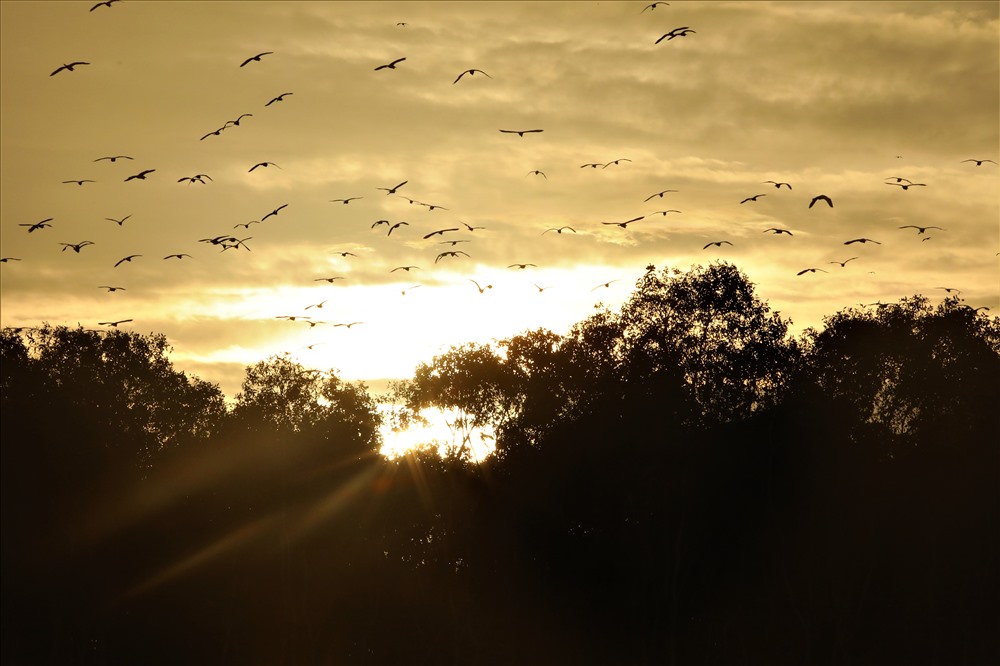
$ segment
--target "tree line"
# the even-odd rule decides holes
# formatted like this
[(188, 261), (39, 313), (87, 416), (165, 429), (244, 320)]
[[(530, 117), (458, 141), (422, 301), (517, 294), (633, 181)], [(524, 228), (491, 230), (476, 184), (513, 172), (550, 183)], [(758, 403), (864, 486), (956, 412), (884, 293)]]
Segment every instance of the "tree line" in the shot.
[[(385, 398), (371, 396), (366, 387), (276, 356), (248, 367), (241, 390), (229, 403), (216, 385), (174, 369), (164, 335), (51, 327), (0, 331), (0, 451), (2, 455), (3, 662), (7, 663), (156, 664), (683, 664), (1000, 663), (1000, 449), (999, 444), (1000, 322), (952, 297), (935, 304), (919, 295), (876, 306), (841, 309), (799, 336), (755, 294), (750, 279), (729, 263), (681, 271), (649, 267), (619, 311), (601, 308), (563, 334), (537, 329), (489, 344), (462, 344), (419, 366)], [(466, 438), (446, 450), (425, 447), (391, 459), (380, 454), (383, 399), (396, 407), (392, 417), (405, 425), (429, 408), (454, 410)], [(484, 427), (493, 434), (493, 453), (473, 460), (470, 443)]]

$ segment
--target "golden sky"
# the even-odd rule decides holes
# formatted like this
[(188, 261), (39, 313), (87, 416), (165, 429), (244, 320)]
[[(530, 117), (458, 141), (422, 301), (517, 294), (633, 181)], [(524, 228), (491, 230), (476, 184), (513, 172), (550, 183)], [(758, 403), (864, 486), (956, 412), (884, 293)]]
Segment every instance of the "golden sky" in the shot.
[[(682, 268), (724, 260), (736, 263), (757, 285), (758, 293), (799, 330), (846, 306), (922, 293), (937, 299), (956, 287), (969, 304), (1000, 310), (1000, 171), (995, 163), (963, 162), (970, 158), (1000, 161), (1000, 5), (996, 3), (673, 2), (644, 10), (646, 2), (113, 2), (5, 2), (0, 3), (1, 256), (0, 293), (3, 326), (70, 325), (133, 319), (122, 328), (167, 335), (177, 365), (236, 394), (245, 366), (284, 350), (309, 367), (334, 368), (345, 379), (409, 377), (416, 365), (455, 344), (503, 337), (542, 326), (562, 333), (601, 302), (617, 307), (649, 264)], [(227, 251), (199, 239), (229, 235), (250, 241)], [(655, 43), (661, 36), (686, 25), (693, 33)], [(843, 244), (861, 236), (882, 244)], [(88, 241), (79, 253), (60, 245)], [(545, 130), (519, 136), (497, 130)], [(809, 202), (824, 193), (834, 206)], [(51, 73), (74, 60), (88, 64)], [(401, 57), (395, 69), (374, 69)], [(149, 168), (147, 179), (124, 180)], [(49, 218), (51, 227), (25, 227)]]

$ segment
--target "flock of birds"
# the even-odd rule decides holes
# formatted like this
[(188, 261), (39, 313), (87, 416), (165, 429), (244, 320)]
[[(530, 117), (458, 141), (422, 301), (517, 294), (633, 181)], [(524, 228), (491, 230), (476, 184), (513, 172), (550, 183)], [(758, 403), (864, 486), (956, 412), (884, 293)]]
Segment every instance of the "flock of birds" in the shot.
[[(486, 227), (460, 223), (420, 232), (420, 240), (429, 242), (428, 247), (434, 248), (426, 258), (434, 266), (471, 259), (472, 255), (464, 249), (476, 240), (476, 232)], [(301, 314), (275, 314), (274, 319), (305, 323), (311, 328), (324, 324), (348, 329), (365, 323), (361, 321), (330, 322), (315, 318), (309, 311), (320, 311), (329, 299), (306, 306)], [(196, 240), (225, 252), (252, 251), (247, 243), (253, 236), (239, 237), (230, 231)], [(677, 208), (665, 208), (620, 220), (602, 221), (600, 225), (628, 231), (632, 225), (649, 221), (656, 216), (683, 215)], [(397, 239), (413, 232), (405, 230), (412, 225), (404, 220), (378, 219), (369, 226), (373, 232), (385, 231), (385, 238)], [(436, 203), (426, 203), (399, 192), (411, 182), (406, 178), (394, 185), (375, 188), (386, 196), (398, 197), (430, 211), (450, 209)], [(198, 140), (205, 141), (241, 126), (241, 122), (254, 117), (254, 112), (245, 112), (201, 136)], [(263, 224), (270, 218), (279, 216), (290, 204), (284, 203), (255, 219), (234, 225), (233, 229), (249, 230), (251, 226)], [(607, 161), (589, 162), (579, 165), (579, 169), (604, 169), (623, 166), (634, 161), (624, 156)], [(929, 186), (901, 176), (886, 177), (885, 184), (905, 191)], [(654, 45), (697, 34), (690, 26), (678, 26), (655, 40)], [(274, 55), (275, 51), (261, 51), (238, 62), (238, 68), (257, 67)], [(772, 196), (793, 196), (793, 183), (766, 179), (760, 184), (774, 186)], [(77, 254), (97, 244), (90, 239), (71, 242), (58, 242), (62, 253), (71, 250)], [(160, 175), (156, 168), (143, 168), (123, 178), (123, 182), (146, 181)], [(75, 60), (61, 65), (49, 74), (65, 76), (91, 64), (87, 61)], [(30, 234), (53, 228), (54, 218), (49, 217), (36, 222), (18, 223)], [(820, 193), (809, 197), (807, 209), (835, 207), (831, 196)], [(208, 173), (181, 176), (176, 182), (204, 186), (215, 182)], [(495, 78), (480, 68), (468, 68), (457, 74), (452, 86), (478, 75), (490, 79)], [(542, 128), (517, 129), (500, 127), (499, 133), (523, 138), (545, 132)], [(641, 203), (671, 200), (677, 189), (664, 189), (646, 196)], [(108, 262), (112, 269), (146, 258), (143, 253), (132, 253)], [(399, 57), (373, 68), (375, 72), (395, 71), (407, 61), (407, 57)], [(914, 229), (926, 242), (928, 230), (945, 231), (941, 226), (899, 225), (899, 230)], [(114, 154), (98, 157), (92, 161), (113, 163), (136, 161), (130, 155)], [(540, 234), (577, 234), (579, 229), (568, 225), (545, 228)], [(389, 272), (411, 274), (426, 268), (415, 263), (393, 267)], [(273, 161), (259, 161), (248, 167), (247, 172), (282, 168)], [(865, 237), (844, 239), (843, 246), (872, 244), (881, 245), (880, 241)], [(366, 198), (363, 193), (328, 200), (344, 206)], [(705, 243), (701, 250), (736, 245), (732, 240), (723, 238)], [(758, 204), (769, 193), (761, 192), (741, 198), (739, 205)], [(534, 263), (517, 261), (506, 265), (507, 269), (522, 271), (539, 267)], [(173, 252), (162, 256), (161, 261), (193, 259), (192, 253)], [(482, 295), (494, 288), (492, 284), (482, 284), (473, 278), (464, 278)], [(337, 275), (316, 277), (313, 281), (331, 285), (348, 278)], [(90, 178), (63, 180), (63, 184), (81, 187), (98, 182)], [(998, 164), (991, 159), (972, 158), (961, 161), (979, 167)], [(794, 237), (791, 229), (771, 226), (761, 232)], [(797, 271), (797, 276), (829, 272), (824, 267), (810, 266)], [(98, 325), (115, 328), (134, 319), (101, 320)], [(283, 101), (295, 93), (283, 92), (265, 103), (264, 108)], [(96, 287), (110, 293), (127, 290), (119, 284), (103, 284)], [(130, 218), (130, 214), (120, 218), (110, 217), (104, 218), (122, 228)], [(642, 12), (652, 12), (670, 3), (654, 2), (643, 7)], [(844, 268), (860, 256), (826, 263)], [(107, 0), (91, 7), (90, 12), (111, 5), (122, 0)], [(534, 168), (525, 174), (548, 180), (546, 172)], [(591, 291), (609, 287), (621, 279), (612, 279), (594, 286)], [(341, 258), (357, 259), (360, 255), (351, 251), (339, 251)], [(422, 285), (418, 283), (404, 287), (400, 292), (403, 296)], [(0, 263), (22, 261), (20, 257), (0, 257)], [(529, 282), (540, 293), (553, 288)], [(938, 287), (950, 293), (959, 291), (951, 287)], [(403, 28), (408, 24), (400, 22), (396, 25)]]

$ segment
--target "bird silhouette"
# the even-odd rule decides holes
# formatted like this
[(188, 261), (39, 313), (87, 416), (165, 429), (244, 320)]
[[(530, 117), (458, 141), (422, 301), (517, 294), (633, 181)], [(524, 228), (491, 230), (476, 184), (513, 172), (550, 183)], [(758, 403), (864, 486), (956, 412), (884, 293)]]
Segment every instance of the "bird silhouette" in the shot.
[(886, 177), (886, 180), (894, 180), (895, 183), (903, 183), (901, 182), (911, 183), (912, 181), (908, 179), (902, 177), (894, 176), (889, 176), (891, 177)]
[(423, 270), (419, 267), (414, 265), (409, 265), (405, 266), (400, 266), (395, 268), (390, 271), (390, 273), (402, 270), (403, 271), (408, 272), (413, 269)]
[(453, 257), (457, 258), (459, 254), (469, 257), (471, 256), (463, 251), (447, 251), (439, 254), (437, 256), (434, 263), (438, 263), (442, 258), (447, 257)]
[(260, 167), (268, 167), (273, 166), (281, 169), (281, 167), (275, 163), (266, 161), (264, 162), (260, 162), (252, 166), (247, 172), (251, 172), (256, 169)]
[(124, 159), (133, 160), (133, 158), (129, 156), (123, 155), (116, 155), (114, 156), (107, 156), (98, 158), (93, 161), (97, 162), (106, 160), (113, 163), (120, 159)]
[(720, 248), (723, 243), (727, 244), (731, 246), (733, 245), (731, 242), (724, 240), (722, 241), (711, 242), (703, 246), (703, 250), (713, 245)]
[(365, 322), (357, 321), (347, 323), (340, 323), (334, 324), (334, 327), (344, 327), (349, 330), (352, 326), (363, 324)]
[(990, 159), (979, 159), (972, 158), (963, 160), (962, 159), (962, 163), (967, 162), (975, 162), (975, 166), (980, 166), (986, 162), (996, 164), (998, 163)]
[(860, 243), (864, 244), (869, 242), (877, 244), (881, 244), (880, 242), (867, 238), (857, 238), (844, 242), (845, 245), (849, 245), (855, 243)]
[(595, 291), (600, 288), (604, 287), (606, 288), (610, 288), (610, 285), (615, 282), (620, 281), (619, 279), (615, 279), (599, 284), (590, 290)]
[(134, 255), (129, 255), (117, 261), (114, 265), (114, 268), (125, 262), (131, 263), (132, 259), (143, 256), (144, 255), (138, 254), (132, 254)]
[(390, 236), (393, 231), (401, 226), (409, 226), (408, 222), (402, 221), (390, 226), (386, 237)]
[(389, 63), (376, 67), (373, 71), (378, 71), (382, 69), (396, 69), (396, 65), (401, 62), (406, 60), (406, 56), (395, 60)]
[(126, 182), (136, 179), (146, 180), (146, 176), (151, 173), (156, 171), (156, 169), (147, 169), (126, 178), (125, 181)]
[(121, 0), (105, 0), (98, 3), (91, 7), (90, 12), (92, 12), (99, 7), (104, 6), (110, 8), (113, 3)]
[(619, 158), (608, 162), (602, 165), (602, 168), (606, 168), (612, 164), (617, 165), (622, 161), (626, 161), (631, 162), (632, 160), (625, 158)]
[(285, 97), (295, 93), (289, 92), (285, 92), (273, 98), (263, 106), (269, 106), (273, 103), (283, 101)]
[(120, 219), (110, 218), (104, 218), (108, 221), (116, 222), (119, 226), (123, 226), (124, 222), (130, 218), (131, 214)]
[(520, 130), (510, 130), (500, 129), (499, 131), (503, 133), (510, 133), (517, 134), (523, 138), (524, 134), (529, 133), (539, 133), (545, 131), (542, 129)]
[(206, 184), (204, 179), (207, 178), (211, 181), (213, 179), (206, 174), (196, 174), (195, 176), (189, 177), (183, 177), (177, 180), (178, 183), (188, 181), (189, 186), (192, 183), (197, 182), (202, 184)]
[(308, 320), (312, 318), (307, 316), (297, 315), (291, 316), (284, 315), (280, 316), (277, 316), (273, 318), (286, 319), (290, 321), (296, 321), (300, 319), (304, 320)]
[(543, 291), (552, 287), (550, 286), (542, 287), (534, 283), (531, 284), (538, 290), (539, 293), (545, 292)]
[(405, 180), (404, 181), (395, 186), (391, 188), (375, 188), (377, 189), (386, 191), (387, 196), (391, 194), (395, 194), (396, 190), (397, 190), (409, 181)]
[(926, 186), (926, 184), (920, 183), (909, 182), (905, 183), (897, 182), (891, 183), (885, 183), (886, 185), (902, 187), (900, 188), (905, 191), (911, 187), (918, 186)]
[(617, 226), (624, 229), (627, 229), (627, 225), (638, 221), (644, 219), (644, 216), (640, 216), (624, 222), (602, 222), (602, 225), (612, 225)]
[(50, 76), (53, 76), (64, 70), (71, 71), (75, 71), (75, 67), (83, 65), (88, 65), (92, 63), (81, 61), (73, 61), (75, 62), (68, 63), (61, 66), (51, 73)]
[(382, 219), (383, 220), (378, 220), (372, 224), (370, 228), (373, 229), (378, 226), (383, 225), (381, 224), (390, 225), (390, 221)]
[(476, 287), (481, 295), (483, 293), (488, 289), (492, 289), (493, 285), (489, 284), (484, 287), (480, 286), (475, 280), (469, 279), (469, 281), (473, 283)]
[(428, 204), (417, 202), (421, 205), (426, 206), (431, 211), (435, 209), (448, 210), (450, 210), (449, 209), (439, 205), (433, 204)]
[(904, 225), (897, 228), (901, 229), (912, 228), (917, 230), (919, 235), (925, 234), (927, 229), (945, 230), (946, 229), (936, 226), (930, 226), (922, 227), (915, 225)]
[(6, 263), (10, 261), (22, 261), (22, 259), (21, 258), (11, 257), (0, 257), (0, 263)]
[(48, 223), (55, 218), (47, 218), (36, 223), (27, 223), (19, 224), (19, 226), (28, 227), (28, 234), (36, 230), (47, 228), (53, 226)]
[(550, 228), (543, 231), (541, 236), (550, 231), (554, 231), (559, 234), (562, 234), (564, 230), (568, 230), (574, 233), (578, 233), (575, 229), (569, 226), (565, 226), (557, 228)]
[(768, 181), (763, 181), (764, 183), (769, 184), (774, 184), (776, 189), (780, 189), (782, 185), (786, 186), (790, 191), (792, 188), (790, 184), (786, 182), (781, 182), (770, 180)]
[(458, 77), (453, 81), (453, 85), (459, 81), (463, 76), (467, 74), (473, 77), (475, 73), (478, 72), (482, 74), (488, 78), (493, 78), (482, 70), (478, 69), (467, 69), (458, 75)]
[(604, 165), (600, 163), (585, 163), (587, 164), (580, 165), (579, 169), (580, 168), (584, 168), (589, 167), (596, 169), (598, 167), (603, 167)]
[(345, 258), (349, 256), (357, 258), (357, 255), (349, 251), (341, 251), (339, 252), (335, 252), (338, 254), (342, 257), (346, 257)]
[(658, 197), (662, 198), (667, 193), (674, 193), (679, 191), (673, 190), (668, 189), (651, 195), (644, 200), (645, 203), (652, 199)]
[(669, 210), (660, 211), (656, 211), (652, 213), (649, 214), (651, 215), (660, 214), (664, 216), (665, 216), (669, 213), (682, 213), (682, 211), (674, 209), (667, 209)]
[(122, 287), (105, 285), (101, 285), (97, 287), (107, 289), (109, 293), (117, 291), (122, 291), (127, 290)]
[(776, 228), (770, 228), (763, 231), (762, 233), (772, 232), (776, 235), (785, 234), (792, 236), (793, 235), (791, 231), (786, 229)]
[(962, 293), (960, 289), (955, 288), (943, 287), (936, 287), (936, 289), (940, 289), (945, 290), (949, 294), (955, 291), (956, 295), (959, 295)]
[(330, 202), (339, 202), (345, 205), (349, 204), (350, 201), (357, 200), (364, 197), (349, 197), (347, 198), (330, 200)]
[(534, 171), (530, 171), (525, 175), (539, 175), (546, 179), (547, 179), (547, 177), (545, 173), (539, 170), (532, 170)]
[(808, 208), (812, 208), (818, 201), (825, 201), (832, 209), (833, 205), (832, 199), (825, 195), (816, 195), (811, 201)]
[(105, 325), (110, 326), (116, 328), (119, 324), (131, 322), (134, 320), (132, 319), (125, 319), (123, 320), (99, 322), (98, 321), (98, 325)]
[(218, 136), (226, 129), (226, 125), (202, 136), (199, 140), (203, 141), (210, 136)]
[(506, 266), (509, 268), (517, 268), (523, 270), (529, 266), (534, 267), (538, 267), (532, 263), (516, 263)]
[(289, 205), (287, 204), (283, 204), (261, 218), (261, 222), (271, 216), (277, 216), (279, 212), (283, 209)]
[(828, 271), (818, 268), (807, 268), (800, 271), (795, 275), (799, 276), (809, 272), (813, 273), (818, 272), (822, 272), (827, 273)]
[(339, 276), (333, 276), (335, 277), (317, 278), (312, 281), (323, 281), (331, 284), (338, 280), (342, 280), (346, 278)]
[(739, 202), (742, 204), (749, 202), (755, 202), (757, 201), (759, 197), (766, 196), (766, 194), (758, 194), (753, 196), (749, 197), (746, 198)]
[(307, 305), (304, 309), (307, 310), (313, 308), (322, 309), (323, 305), (330, 299), (326, 299), (316, 304)]
[(231, 125), (235, 126), (239, 126), (241, 120), (245, 117), (253, 117), (253, 113), (243, 113), (234, 120), (227, 121), (224, 127)]
[(458, 231), (461, 229), (457, 228), (445, 228), (447, 229), (442, 229), (431, 232), (423, 236), (423, 239), (427, 239), (432, 237), (436, 235), (443, 235), (444, 233)]
[(459, 222), (462, 224), (466, 227), (468, 231), (473, 232), (476, 230), (485, 230), (486, 228), (482, 226), (476, 226), (468, 225), (470, 224), (463, 222)]
[(254, 61), (261, 62), (261, 59), (263, 56), (273, 54), (273, 52), (263, 52), (253, 56), (252, 56), (243, 61), (240, 65), (241, 68)]
[(658, 5), (662, 5), (669, 6), (669, 3), (660, 1), (651, 3), (643, 8), (640, 13), (642, 13), (648, 9), (653, 11)]
[(185, 257), (191, 258), (191, 254), (181, 253), (171, 254), (163, 257), (164, 260), (168, 259), (173, 258), (181, 259)]
[(95, 244), (93, 241), (86, 240), (79, 243), (58, 243), (63, 246), (63, 253), (67, 249), (72, 248), (76, 253), (80, 253), (81, 249), (86, 246)]
[(62, 181), (62, 183), (67, 184), (77, 184), (81, 186), (85, 183), (92, 183), (97, 181), (86, 179), (80, 180), (72, 180)]
[(682, 37), (697, 32), (685, 26), (672, 29), (670, 32), (666, 33), (654, 42), (654, 44), (658, 44), (665, 39), (669, 41), (676, 37)]
[(454, 240), (442, 241), (437, 244), (442, 244), (449, 245), (453, 247), (460, 243), (467, 243), (472, 241), (465, 239), (458, 240)]
[(421, 287), (423, 285), (416, 284), (418, 285), (412, 285), (408, 287), (405, 289), (401, 290), (401, 295), (406, 295), (407, 291), (417, 288)]
[(848, 259), (843, 261), (832, 261), (827, 263), (834, 264), (838, 264), (843, 268), (844, 266), (845, 268), (847, 263), (853, 260), (858, 259), (858, 257), (852, 257)]

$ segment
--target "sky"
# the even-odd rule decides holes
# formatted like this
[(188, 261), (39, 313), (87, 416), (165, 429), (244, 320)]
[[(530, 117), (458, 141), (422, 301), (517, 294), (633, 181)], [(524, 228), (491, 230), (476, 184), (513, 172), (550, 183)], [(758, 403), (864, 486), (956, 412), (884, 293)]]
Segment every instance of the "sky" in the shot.
[[(750, 276), (760, 296), (800, 331), (844, 307), (920, 294), (939, 300), (953, 287), (970, 306), (1000, 308), (1000, 35), (1000, 4), (993, 2), (673, 2), (648, 8), (646, 2), (112, 2), (22, 2), (0, 1), (0, 256), (0, 325), (108, 328), (99, 322), (132, 319), (120, 328), (168, 336), (175, 366), (236, 394), (248, 365), (286, 351), (301, 363), (379, 388), (454, 345), (499, 339), (541, 327), (561, 333), (603, 304), (617, 309), (648, 266), (680, 268), (730, 261)], [(222, 236), (248, 240), (235, 248), (201, 241)]]

